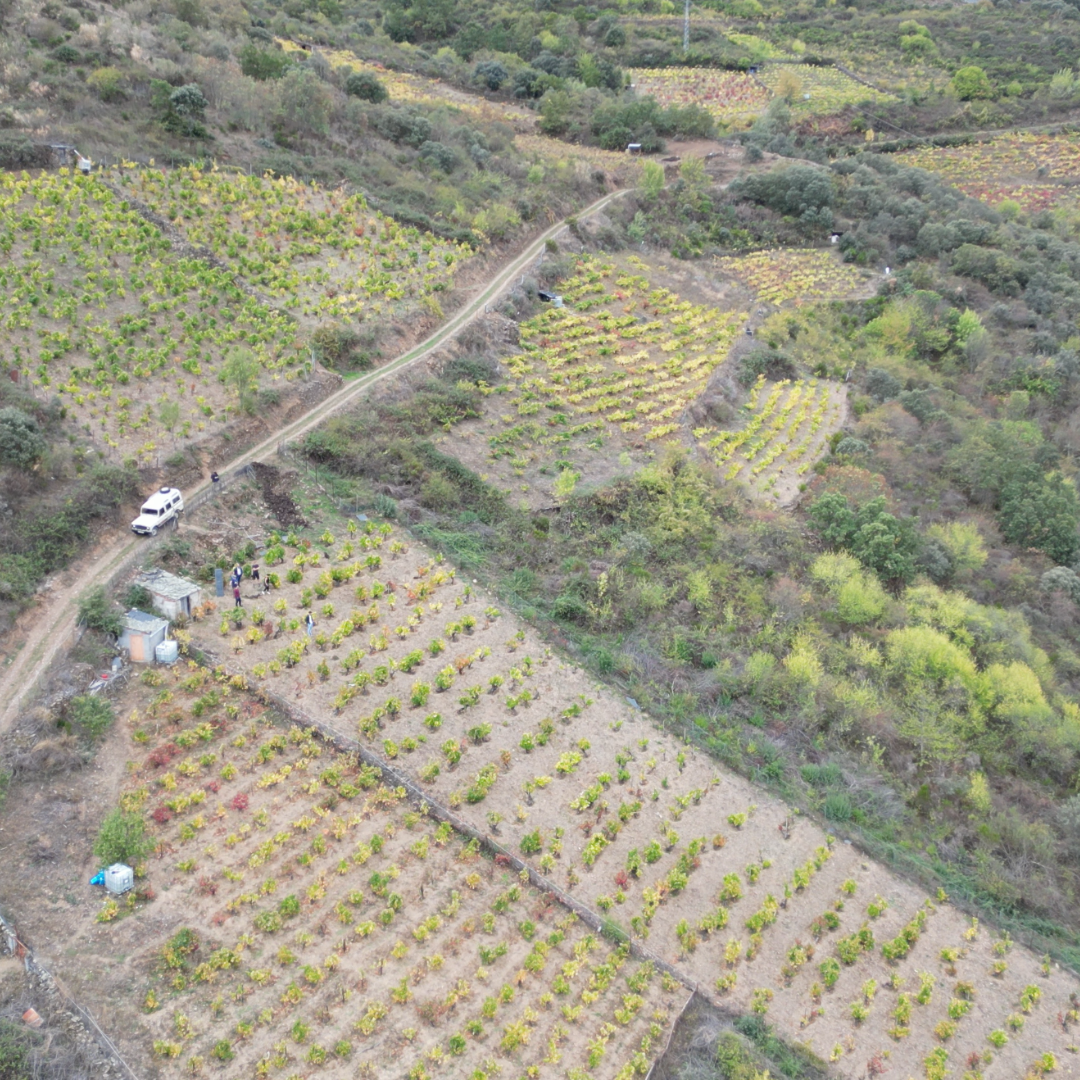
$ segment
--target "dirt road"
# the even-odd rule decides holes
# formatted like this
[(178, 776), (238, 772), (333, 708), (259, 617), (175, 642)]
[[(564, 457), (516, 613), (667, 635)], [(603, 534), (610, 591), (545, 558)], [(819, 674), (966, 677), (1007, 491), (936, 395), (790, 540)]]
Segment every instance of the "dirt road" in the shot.
[[(57, 653), (70, 644), (75, 633), (78, 598), (96, 583), (108, 580), (128, 560), (134, 558), (155, 541), (131, 536), (118, 541), (86, 566), (74, 566), (65, 576), (65, 584), (43, 597), (22, 643), (0, 675), (0, 733), (8, 728)], [(281, 443), (298, 439), (330, 415), (363, 395), (377, 383), (426, 358), (464, 328), (521, 275), (525, 273), (543, 251), (547, 242), (567, 227), (564, 220), (549, 228), (491, 278), (478, 294), (427, 339), (379, 369), (355, 379), (262, 442), (236, 457), (220, 474), (225, 478), (254, 461), (273, 454)], [(621, 189), (604, 196), (577, 214), (579, 219), (595, 214), (630, 189)], [(208, 481), (184, 494), (189, 504), (210, 485)]]

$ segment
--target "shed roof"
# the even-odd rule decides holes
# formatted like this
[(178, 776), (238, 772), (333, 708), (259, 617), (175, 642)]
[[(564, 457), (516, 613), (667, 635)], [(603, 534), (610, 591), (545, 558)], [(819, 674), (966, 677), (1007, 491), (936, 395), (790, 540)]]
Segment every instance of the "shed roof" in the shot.
[(142, 586), (152, 593), (171, 599), (180, 600), (200, 590), (200, 586), (196, 583), (159, 568), (156, 568), (142, 573), (137, 580), (137, 584)]
[(148, 634), (153, 634), (169, 625), (168, 620), (159, 617), (133, 608), (123, 615), (123, 622), (126, 629), (133, 632)]

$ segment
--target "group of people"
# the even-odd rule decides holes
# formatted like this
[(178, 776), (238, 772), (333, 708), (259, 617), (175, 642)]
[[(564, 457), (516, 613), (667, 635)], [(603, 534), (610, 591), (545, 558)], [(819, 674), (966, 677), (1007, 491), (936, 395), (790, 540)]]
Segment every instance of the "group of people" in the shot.
[[(232, 569), (230, 579), (234, 600), (234, 607), (239, 608), (243, 607), (240, 585), (244, 573), (242, 565), (238, 562)], [(310, 610), (305, 617), (305, 628), (308, 638), (313, 637), (315, 622)], [(260, 567), (257, 562), (252, 564), (250, 572), (251, 581), (257, 582), (261, 581)], [(270, 582), (268, 578), (262, 584), (262, 592), (267, 593), (270, 589)]]
[[(243, 568), (239, 562), (232, 569), (230, 580), (234, 599), (234, 607), (243, 607), (240, 584), (243, 577)], [(251, 579), (256, 582), (260, 582), (260, 567), (258, 563), (253, 563), (250, 572)], [(270, 584), (268, 579), (263, 584), (262, 592), (269, 592)]]

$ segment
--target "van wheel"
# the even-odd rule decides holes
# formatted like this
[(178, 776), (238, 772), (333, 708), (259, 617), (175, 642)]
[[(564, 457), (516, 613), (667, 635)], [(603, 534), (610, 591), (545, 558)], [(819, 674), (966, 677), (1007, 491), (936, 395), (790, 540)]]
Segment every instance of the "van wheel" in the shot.
[(151, 528), (150, 533), (151, 536), (156, 536), (158, 532), (158, 528), (159, 527), (155, 526)]

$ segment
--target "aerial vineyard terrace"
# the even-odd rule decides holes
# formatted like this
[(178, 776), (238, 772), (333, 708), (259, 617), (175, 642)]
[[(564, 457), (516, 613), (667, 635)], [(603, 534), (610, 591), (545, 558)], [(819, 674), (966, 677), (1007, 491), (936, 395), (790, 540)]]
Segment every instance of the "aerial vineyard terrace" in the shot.
[[(578, 472), (557, 465), (575, 455), (608, 453), (604, 444), (614, 438), (631, 447), (650, 448), (683, 434), (686, 407), (704, 392), (714, 371), (726, 358), (748, 315), (709, 304), (694, 304), (651, 282), (644, 262), (632, 255), (618, 263), (600, 256), (580, 259), (575, 274), (560, 284), (565, 306), (549, 308), (520, 326), (521, 353), (505, 361), (511, 378), (489, 397), (488, 466), (522, 478), (536, 463), (555, 463), (554, 495), (563, 495)], [(739, 478), (774, 501), (788, 502), (827, 438), (843, 420), (844, 388), (823, 381), (790, 389), (755, 387), (746, 408), (747, 423), (742, 431), (719, 432), (708, 426), (693, 431), (694, 438), (710, 452), (718, 450), (730, 479)], [(851, 297), (864, 288), (869, 275), (841, 262), (826, 249), (784, 249), (715, 260), (717, 271), (747, 287), (760, 302), (776, 305)]]
[(707, 427), (695, 429), (694, 434), (714, 455), (714, 461), (723, 468), (726, 480), (740, 479), (759, 494), (781, 502), (787, 501), (821, 453), (827, 436), (842, 426), (846, 407), (846, 391), (842, 385), (816, 379), (778, 382), (770, 385), (759, 375), (743, 408), (749, 419), (743, 428), (715, 433)]
[[(392, 102), (448, 106), (486, 120), (505, 121), (531, 130), (535, 125), (535, 116), (526, 109), (499, 102), (490, 102), (481, 96), (470, 94), (438, 80), (418, 74), (391, 70), (378, 63), (363, 60), (348, 50), (323, 49), (319, 52), (333, 67), (349, 72), (365, 72), (376, 76), (384, 86)], [(278, 38), (277, 43), (285, 52), (304, 55), (302, 48), (291, 40)]]
[(274, 178), (192, 167), (170, 170), (121, 166), (114, 176), (123, 189), (172, 222), (194, 243), (207, 246), (271, 303), (308, 322), (346, 318), (352, 320), (401, 313), (409, 302), (422, 304), (435, 315), (442, 312), (435, 295), (450, 288), (457, 265), (471, 251), (369, 210), (362, 195), (332, 191), (288, 177)]
[(180, 927), (157, 931), (145, 888), (125, 902), (106, 901), (98, 921), (146, 920), (139, 959), (144, 978), (133, 991), (146, 1017), (138, 1038), (161, 1075), (196, 1075), (225, 1068), (230, 1076), (410, 1077), (523, 1075), (630, 1077), (644, 1073), (687, 992), (678, 983), (608, 942), (505, 867), (481, 858), (477, 845), (430, 819), (350, 754), (333, 751), (307, 730), (275, 727), (237, 679), (222, 679), (194, 666), (151, 680), (161, 687), (153, 702), (131, 717), (141, 764), (120, 805), (149, 813), (158, 846), (149, 873), (172, 894), (161, 901), (176, 911), (177, 888), (183, 896)]
[(848, 106), (867, 101), (885, 102), (895, 100), (894, 95), (879, 92), (857, 81), (836, 68), (805, 65), (794, 66), (771, 64), (764, 68), (760, 76), (763, 83), (774, 93), (786, 93), (797, 115), (803, 113), (826, 115), (840, 111)]
[[(250, 351), (272, 378), (291, 378), (302, 358), (295, 348), (296, 326), (281, 314), (243, 294), (228, 274), (201, 261), (175, 258), (165, 237), (120, 200), (103, 182), (63, 171), (36, 176), (0, 174), (0, 290), (0, 350), (3, 368), (42, 395), (58, 394), (74, 420), (109, 448), (151, 457), (168, 428), (185, 437), (218, 426), (225, 417), (222, 391), (216, 376), (226, 351), (241, 347)], [(161, 419), (160, 406), (171, 399), (179, 403), (179, 413), (169, 424)]]
[[(302, 329), (329, 319), (387, 317), (421, 309), (436, 317), (442, 314), (437, 295), (451, 286), (455, 269), (469, 251), (368, 211), (362, 196), (329, 192), (298, 182), (187, 168), (172, 171), (121, 166), (105, 180), (61, 171), (34, 176), (7, 173), (0, 177), (0, 249), (5, 257), (0, 273), (0, 366), (41, 395), (59, 394), (70, 418), (114, 456), (131, 454), (149, 461), (176, 441), (217, 432), (236, 408), (220, 377), (230, 353), (243, 349), (256, 360), (269, 384), (312, 368)], [(193, 243), (207, 245), (230, 269), (217, 268), (200, 259), (176, 258), (166, 237), (117, 195), (116, 190), (130, 193), (178, 226)], [(245, 293), (236, 280), (250, 284), (257, 298)]]
[(840, 111), (850, 105), (869, 100), (892, 101), (892, 95), (876, 91), (834, 68), (795, 64), (767, 63), (757, 75), (706, 68), (678, 68), (634, 69), (630, 72), (633, 84), (640, 93), (652, 95), (664, 105), (699, 105), (707, 109), (719, 122), (739, 125), (760, 114), (778, 94), (786, 95), (797, 113), (826, 115)]
[[(704, 389), (712, 372), (725, 358), (747, 315), (690, 302), (649, 281), (644, 262), (630, 255), (623, 268), (607, 258), (582, 258), (574, 274), (560, 284), (565, 306), (550, 308), (520, 325), (521, 354), (505, 360), (510, 379), (490, 395), (485, 432), (489, 468), (508, 467), (514, 476), (522, 477), (530, 466), (565, 461), (571, 453), (598, 453), (610, 437), (628, 446), (653, 447), (680, 431), (681, 413)], [(564, 468), (555, 481), (557, 493), (576, 472)]]
[(752, 118), (763, 111), (771, 99), (771, 93), (751, 76), (743, 73), (709, 69), (677, 68), (659, 68), (655, 69), (633, 69), (630, 73), (633, 84), (640, 94), (654, 96), (663, 106), (696, 104), (706, 109), (719, 121), (730, 122)]
[[(390, 527), (368, 527), (310, 538), (271, 536), (264, 558), (275, 583), (267, 599), (222, 614), (206, 609), (180, 640), (219, 652), (227, 668), (217, 680), (202, 671), (185, 676), (202, 695), (202, 709), (220, 706), (230, 671), (357, 740), (357, 745), (413, 778), (433, 804), (444, 805), (670, 964), (717, 1001), (762, 1013), (787, 1038), (803, 1041), (847, 1076), (863, 1076), (867, 1059), (887, 1050), (900, 1075), (967, 1076), (1013, 1077), (1070, 1051), (1077, 985), (1072, 977), (869, 862), (759, 789), (657, 729), (646, 718), (557, 658), (448, 566)], [(317, 801), (327, 781), (295, 768), (273, 748), (260, 752), (261, 787), (286, 792), (299, 783)], [(302, 883), (314, 898), (340, 872), (342, 897), (352, 888), (349, 859), (314, 850)], [(145, 785), (147, 811), (186, 773), (197, 789), (219, 762), (193, 749), (163, 784)], [(199, 830), (191, 820), (182, 846), (170, 840), (193, 895), (208, 867)], [(399, 914), (381, 896), (375, 902), (390, 928), (383, 946), (397, 948)], [(267, 819), (257, 835), (268, 858), (280, 826)], [(310, 813), (309, 830), (321, 829), (326, 851), (337, 826)], [(168, 709), (178, 689), (166, 683), (156, 708)], [(560, 1007), (569, 984), (556, 979), (549, 987)], [(317, 620), (311, 639), (301, 629), (308, 610)], [(507, 939), (507, 950), (528, 954), (528, 942)], [(243, 885), (253, 908), (263, 904), (256, 889)], [(419, 847), (429, 857), (434, 838)]]
[(1074, 206), (1076, 201), (1074, 180), (1080, 161), (1080, 139), (1075, 135), (1049, 135), (1021, 132), (970, 145), (954, 147), (928, 147), (895, 155), (898, 161), (937, 173), (969, 196), (980, 199), (996, 207), (1009, 200), (1031, 213), (1063, 205)]

